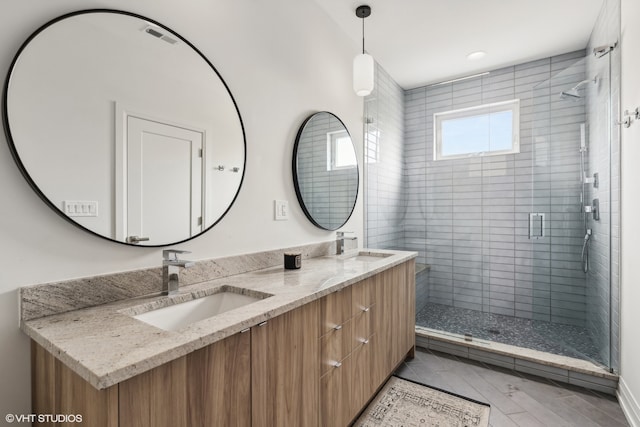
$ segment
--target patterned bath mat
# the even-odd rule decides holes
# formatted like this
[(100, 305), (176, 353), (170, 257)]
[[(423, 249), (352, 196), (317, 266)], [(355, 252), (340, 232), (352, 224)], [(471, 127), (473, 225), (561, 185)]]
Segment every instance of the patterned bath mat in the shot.
[(388, 427), (484, 427), (488, 426), (490, 406), (414, 382), (393, 376), (389, 380), (355, 423), (354, 426), (371, 427), (383, 426)]

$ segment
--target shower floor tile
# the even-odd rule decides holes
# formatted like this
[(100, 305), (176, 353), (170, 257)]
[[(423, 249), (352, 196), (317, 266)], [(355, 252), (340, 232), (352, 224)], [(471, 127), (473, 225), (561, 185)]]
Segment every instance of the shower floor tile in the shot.
[(570, 357), (589, 360), (598, 364), (606, 365), (602, 359), (596, 346), (591, 339), (586, 328), (572, 325), (557, 324), (552, 322), (520, 318), (497, 314), (488, 313), (438, 304), (428, 303), (416, 314), (416, 324), (428, 328), (461, 335), (470, 334), (475, 338), (497, 342)]

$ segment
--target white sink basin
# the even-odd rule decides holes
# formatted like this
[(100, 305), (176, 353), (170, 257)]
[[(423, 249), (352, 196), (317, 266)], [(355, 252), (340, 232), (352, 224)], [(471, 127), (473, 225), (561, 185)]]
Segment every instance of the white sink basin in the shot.
[(347, 260), (352, 261), (366, 262), (367, 263), (379, 261), (387, 257), (391, 256), (391, 254), (384, 253), (370, 252), (359, 252), (357, 254), (347, 258)]
[(239, 308), (263, 299), (271, 295), (266, 294), (260, 297), (250, 296), (227, 290), (224, 290), (211, 295), (172, 305), (156, 309), (137, 315), (133, 316), (134, 318), (164, 330), (173, 331), (179, 330), (201, 320), (207, 319), (228, 311)]

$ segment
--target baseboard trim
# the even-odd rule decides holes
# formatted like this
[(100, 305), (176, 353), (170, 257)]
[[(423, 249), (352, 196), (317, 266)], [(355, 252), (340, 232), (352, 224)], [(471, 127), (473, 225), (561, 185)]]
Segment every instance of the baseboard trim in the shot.
[(631, 391), (626, 384), (623, 376), (620, 376), (617, 397), (624, 414), (631, 427), (640, 427), (640, 406), (637, 399), (633, 395)]

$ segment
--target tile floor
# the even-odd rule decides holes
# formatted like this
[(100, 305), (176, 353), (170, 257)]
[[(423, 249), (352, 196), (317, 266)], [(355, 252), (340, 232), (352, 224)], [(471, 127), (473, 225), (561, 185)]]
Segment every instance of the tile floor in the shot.
[(607, 365), (607, 361), (602, 359), (601, 353), (588, 334), (586, 328), (578, 326), (553, 323), (546, 321), (527, 319), (460, 308), (438, 304), (428, 303), (416, 314), (416, 324), (432, 329), (444, 331), (461, 335), (470, 334), (474, 337), (502, 343), (591, 361), (597, 364)]
[(608, 427), (629, 426), (615, 397), (514, 371), (484, 364), (429, 350), (419, 349), (415, 358), (404, 363), (397, 371), (396, 375), (487, 403), (491, 405), (490, 425), (494, 427), (503, 427), (578, 426), (583, 427), (604, 426)]

